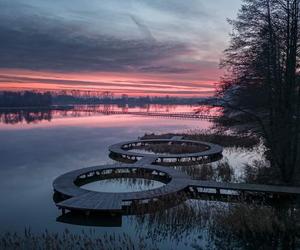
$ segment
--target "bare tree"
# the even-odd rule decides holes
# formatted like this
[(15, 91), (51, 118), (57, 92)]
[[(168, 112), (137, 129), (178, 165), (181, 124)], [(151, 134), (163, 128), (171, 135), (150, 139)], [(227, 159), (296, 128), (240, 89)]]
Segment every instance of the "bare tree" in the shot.
[(233, 27), (230, 46), (225, 52), (222, 66), (226, 68), (227, 72), (219, 86), (218, 95), (224, 108), (224, 116), (219, 120), (232, 125), (241, 125), (239, 129), (246, 128), (260, 135), (264, 138), (270, 153), (271, 165), (280, 169), (284, 181), (292, 182), (299, 160), (299, 141), (300, 107), (299, 68), (299, 8), (300, 0), (244, 0), (236, 20), (229, 20)]

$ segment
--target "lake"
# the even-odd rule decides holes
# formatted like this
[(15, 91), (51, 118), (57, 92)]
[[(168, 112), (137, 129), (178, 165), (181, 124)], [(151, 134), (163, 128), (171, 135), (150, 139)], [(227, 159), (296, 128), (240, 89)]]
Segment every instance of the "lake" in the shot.
[[(16, 110), (2, 113), (0, 127), (0, 154), (1, 158), (0, 167), (0, 205), (1, 209), (0, 218), (0, 231), (23, 232), (25, 228), (29, 228), (34, 232), (42, 232), (46, 229), (51, 232), (61, 232), (67, 229), (72, 232), (79, 233), (83, 230), (95, 230), (96, 235), (115, 233), (126, 233), (134, 239), (141, 237), (163, 249), (193, 249), (193, 243), (203, 247), (210, 244), (214, 245), (209, 232), (209, 224), (197, 221), (184, 220), (184, 213), (188, 215), (189, 207), (208, 210), (216, 206), (227, 208), (226, 203), (212, 201), (190, 200), (179, 206), (167, 209), (157, 215), (130, 216), (99, 218), (89, 223), (98, 224), (98, 226), (73, 225), (82, 223), (76, 222), (65, 223), (56, 221), (62, 214), (56, 207), (52, 198), (53, 194), (52, 183), (55, 178), (71, 170), (114, 162), (108, 155), (108, 146), (122, 141), (135, 139), (147, 133), (189, 132), (204, 129), (209, 129), (212, 125), (211, 121), (192, 119), (177, 119), (149, 116), (92, 112), (87, 113), (79, 110), (50, 111), (28, 112)], [(250, 150), (232, 148), (224, 150), (224, 158), (228, 160), (233, 168), (236, 181), (243, 179), (243, 164), (251, 162), (262, 157), (263, 149), (258, 147)], [(157, 187), (162, 184), (141, 179), (134, 181), (127, 179), (88, 184), (87, 189), (116, 191), (125, 190), (132, 191), (149, 189)], [(145, 109), (157, 112), (194, 112), (196, 107), (190, 106), (149, 106)], [(146, 107), (135, 107), (134, 111), (141, 111)], [(174, 215), (182, 214), (174, 220)], [(118, 106), (109, 109), (118, 110)], [(191, 214), (190, 219), (194, 219)]]

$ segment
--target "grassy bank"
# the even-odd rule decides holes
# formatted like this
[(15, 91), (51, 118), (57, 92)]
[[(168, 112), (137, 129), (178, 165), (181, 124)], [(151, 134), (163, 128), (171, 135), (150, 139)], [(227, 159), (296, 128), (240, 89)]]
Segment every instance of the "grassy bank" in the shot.
[(200, 141), (204, 141), (213, 143), (218, 144), (224, 147), (234, 147), (251, 148), (259, 144), (260, 140), (259, 138), (253, 136), (247, 135), (243, 135), (227, 134), (220, 132), (214, 132), (212, 133), (208, 131), (196, 130), (197, 131), (191, 131), (186, 133), (182, 133), (152, 134), (146, 134), (140, 138), (143, 139), (169, 139), (173, 137), (174, 136), (182, 136), (185, 138), (184, 139)]

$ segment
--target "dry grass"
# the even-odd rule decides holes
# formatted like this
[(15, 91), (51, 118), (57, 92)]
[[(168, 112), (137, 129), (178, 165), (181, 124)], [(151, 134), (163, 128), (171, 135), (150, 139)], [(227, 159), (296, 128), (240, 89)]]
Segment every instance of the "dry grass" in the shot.
[(201, 236), (207, 230), (209, 236), (207, 244), (210, 249), (272, 249), (288, 249), (299, 249), (300, 245), (300, 215), (299, 210), (291, 207), (273, 207), (251, 203), (245, 203), (242, 199), (236, 203), (226, 203), (211, 201), (200, 201), (192, 200), (170, 209), (166, 210), (161, 210), (151, 214), (139, 215), (136, 228), (147, 228), (147, 238), (159, 242), (168, 239), (175, 242), (188, 241), (192, 244), (194, 249), (201, 249)]
[(236, 147), (251, 148), (259, 144), (260, 140), (259, 138), (253, 136), (247, 135), (239, 135), (225, 134), (221, 132), (211, 132), (203, 130), (194, 130), (196, 131), (191, 131), (187, 133), (177, 134), (172, 133), (164, 134), (146, 134), (140, 139), (169, 139), (174, 136), (182, 136), (185, 138), (184, 139), (200, 141), (205, 141), (218, 144), (223, 146), (224, 147)]
[(205, 228), (210, 222), (209, 222), (214, 213), (216, 208), (214, 204), (207, 202), (202, 202), (190, 200), (175, 207), (169, 209), (159, 210), (154, 213), (148, 214), (142, 214), (138, 216), (136, 223), (137, 223), (136, 228), (147, 228), (147, 237), (153, 241), (160, 242), (165, 240), (166, 238), (171, 241), (177, 243), (188, 240), (189, 244), (196, 238), (200, 235)]
[(212, 228), (213, 232), (217, 238), (222, 249), (262, 249), (299, 249), (300, 245), (299, 236), (299, 211), (292, 208), (279, 208), (255, 205), (244, 204), (232, 205), (224, 214), (224, 211), (219, 211), (215, 218), (215, 222)]
[(207, 164), (191, 166), (181, 166), (177, 167), (179, 170), (184, 172), (190, 176), (195, 179), (211, 181), (231, 182), (235, 181), (234, 171), (227, 161), (221, 161), (217, 162), (213, 167), (212, 164)]
[(225, 161), (226, 162), (219, 162), (216, 169), (218, 178), (224, 182), (231, 182), (233, 179), (234, 174), (234, 170), (230, 167), (229, 163)]
[(140, 149), (159, 154), (163, 153), (174, 154), (181, 154), (196, 153), (201, 152), (207, 150), (207, 147), (204, 145), (194, 145), (188, 144), (182, 145), (174, 143), (170, 144), (166, 143), (157, 143), (153, 144), (149, 144), (144, 146), (134, 147), (132, 148), (135, 149)]
[(274, 207), (245, 203), (244, 204), (242, 199), (239, 203), (225, 203), (213, 201), (191, 200), (169, 209), (163, 209), (154, 205), (159, 209), (152, 213), (148, 214), (141, 214), (136, 217), (130, 216), (128, 220), (136, 230), (136, 234), (133, 238), (127, 234), (105, 233), (100, 236), (93, 230), (79, 234), (74, 234), (67, 231), (60, 233), (53, 233), (45, 232), (41, 234), (33, 234), (29, 230), (25, 230), (24, 234), (8, 233), (3, 233), (0, 237), (0, 249), (75, 249), (131, 249), (160, 249), (161, 246), (166, 246), (166, 242), (170, 242), (170, 245), (175, 244), (181, 244), (184, 242), (195, 249), (203, 249), (201, 247), (203, 234), (208, 233), (208, 238), (204, 240), (207, 249), (271, 249), (299, 249), (300, 245), (299, 239), (300, 235), (299, 225), (300, 219), (299, 209), (291, 208), (283, 206), (279, 207)]
[(266, 166), (266, 162), (262, 161), (254, 161), (253, 164), (246, 164), (245, 167), (245, 173), (244, 171), (245, 177), (245, 182), (249, 183), (268, 184), (282, 184), (279, 171), (269, 166)]
[(84, 231), (80, 234), (74, 234), (66, 230), (62, 233), (51, 233), (47, 231), (40, 234), (34, 234), (29, 230), (25, 230), (24, 234), (12, 233), (3, 233), (0, 237), (0, 250), (34, 250), (38, 249), (57, 250), (71, 250), (75, 249), (95, 250), (93, 249), (102, 250), (127, 249), (159, 249), (151, 244), (147, 244), (145, 239), (140, 237), (137, 239), (133, 239), (128, 235), (124, 233), (122, 234), (114, 234), (116, 233), (108, 234), (106, 233), (100, 237), (96, 235), (95, 231), (90, 230), (88, 233)]

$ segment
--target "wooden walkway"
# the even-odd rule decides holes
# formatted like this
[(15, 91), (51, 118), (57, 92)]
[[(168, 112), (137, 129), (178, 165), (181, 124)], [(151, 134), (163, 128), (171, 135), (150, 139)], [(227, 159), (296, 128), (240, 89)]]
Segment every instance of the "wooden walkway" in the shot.
[[(175, 136), (170, 139), (151, 139), (130, 141), (118, 143), (113, 145), (109, 147), (109, 150), (112, 154), (121, 158), (137, 161), (143, 158), (156, 158), (154, 162), (160, 164), (166, 162), (185, 162), (189, 162), (195, 164), (212, 162), (220, 159), (222, 155), (223, 148), (221, 146), (214, 144), (205, 142), (189, 140), (185, 140), (182, 136)], [(203, 146), (207, 148), (205, 150), (194, 153), (176, 154), (156, 154), (136, 152), (129, 150), (136, 148), (141, 147), (148, 144), (159, 144), (162, 143), (174, 143), (182, 145), (186, 144)]]
[[(150, 166), (152, 165), (145, 166), (141, 161), (141, 164), (117, 165), (100, 166), (72, 171), (57, 178), (53, 183), (54, 190), (63, 196), (67, 198), (67, 199), (56, 204), (60, 209), (92, 211), (107, 211), (120, 212), (125, 203), (129, 205), (134, 202), (149, 202), (150, 200), (163, 198), (169, 195), (177, 194), (186, 188), (187, 184), (188, 176), (182, 172), (177, 171), (171, 168), (159, 166)], [(75, 184), (78, 179), (82, 179), (91, 178), (95, 176), (103, 177), (108, 176), (110, 178), (130, 175), (135, 176), (138, 170), (142, 170), (149, 174), (153, 175), (153, 179), (157, 176), (166, 177), (169, 181), (165, 186), (147, 191), (123, 193), (113, 193), (89, 191), (81, 188)]]
[[(88, 213), (95, 211), (100, 212), (117, 212), (122, 213), (126, 208), (138, 205), (143, 205), (148, 204), (184, 193), (186, 199), (193, 196), (205, 194), (212, 195), (232, 196), (234, 191), (238, 195), (261, 193), (269, 198), (280, 196), (300, 196), (300, 187), (277, 186), (271, 185), (261, 185), (241, 183), (227, 183), (208, 181), (195, 180), (186, 174), (173, 168), (157, 165), (159, 158), (181, 157), (190, 159), (218, 154), (222, 153), (222, 147), (209, 143), (184, 140), (180, 137), (175, 137), (165, 140), (161, 139), (153, 140), (141, 140), (115, 144), (109, 148), (109, 151), (123, 155), (129, 159), (134, 159), (137, 161), (133, 164), (123, 164), (105, 165), (81, 169), (70, 172), (63, 175), (54, 180), (53, 185), (54, 191), (59, 194), (63, 201), (56, 203), (57, 207), (63, 210), (63, 214), (67, 210), (73, 211), (75, 210), (84, 211)], [(98, 180), (117, 178), (123, 178), (145, 178), (153, 180), (158, 180), (166, 184), (162, 187), (139, 192), (118, 193), (100, 192), (90, 191), (80, 187), (81, 185)], [(137, 153), (128, 151), (130, 148), (152, 142), (161, 143), (161, 142), (174, 143), (200, 143), (208, 146), (208, 150), (201, 152), (192, 154), (170, 155), (160, 155)]]
[[(146, 204), (182, 193), (189, 194), (200, 194), (232, 195), (229, 191), (236, 191), (240, 194), (244, 194), (248, 192), (253, 193), (263, 193), (264, 195), (289, 196), (300, 196), (300, 187), (295, 187), (248, 184), (226, 183), (208, 181), (194, 180), (189, 176), (184, 173), (169, 167), (165, 167), (154, 165), (146, 165), (154, 159), (148, 158), (141, 161), (135, 164), (129, 164), (100, 166), (73, 171), (59, 177), (54, 181), (53, 186), (55, 191), (63, 196), (65, 200), (56, 204), (58, 208), (62, 209), (63, 211), (68, 210), (72, 211), (77, 210), (88, 212), (115, 212), (122, 213), (125, 207), (129, 207), (135, 204)], [(86, 190), (75, 184), (78, 179), (82, 179), (93, 178), (98, 175), (100, 179), (113, 178), (119, 178), (123, 176), (132, 178), (137, 175), (137, 172), (142, 170), (153, 176), (153, 180), (157, 176), (165, 177), (169, 180), (165, 186), (150, 190), (138, 192), (120, 193), (97, 192)]]
[[(241, 183), (226, 183), (210, 181), (194, 180), (193, 180), (189, 183), (189, 187), (194, 188), (200, 188), (211, 189), (215, 190), (216, 193), (221, 193), (221, 192), (226, 190), (242, 192), (246, 192), (261, 193), (267, 194), (288, 195), (300, 195), (300, 187), (291, 187), (287, 186), (269, 185), (253, 184)], [(197, 191), (200, 192), (202, 191)]]

